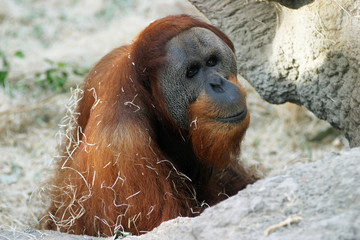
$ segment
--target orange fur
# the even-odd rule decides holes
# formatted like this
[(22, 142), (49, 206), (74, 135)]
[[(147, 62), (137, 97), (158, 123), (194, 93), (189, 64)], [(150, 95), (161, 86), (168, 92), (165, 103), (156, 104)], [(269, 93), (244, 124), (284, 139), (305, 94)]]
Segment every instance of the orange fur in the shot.
[[(146, 114), (146, 108), (139, 98), (133, 98), (136, 94), (127, 81), (128, 77), (126, 72), (108, 70), (113, 67), (126, 65), (127, 54), (121, 54), (127, 48), (115, 50), (104, 58), (92, 71), (87, 78), (84, 96), (79, 105), (80, 114), (79, 125), (84, 131), (81, 142), (73, 155), (68, 158), (64, 158), (59, 167), (59, 174), (55, 180), (57, 187), (53, 192), (53, 203), (49, 211), (57, 217), (56, 221), (50, 223), (50, 228), (71, 233), (108, 236), (115, 234), (117, 229), (137, 233), (150, 230), (160, 222), (182, 215), (191, 215), (191, 210), (187, 204), (192, 199), (184, 199), (188, 187), (180, 177), (176, 183), (164, 180), (175, 173), (172, 167), (163, 155), (153, 139), (149, 123), (145, 117), (138, 120), (139, 116), (127, 113), (138, 111), (139, 115)], [(89, 116), (87, 120), (83, 120), (88, 112)], [(125, 89), (123, 93), (117, 90), (121, 88)], [(96, 99), (92, 96), (95, 91)], [(107, 80), (103, 81), (105, 74)], [(95, 100), (99, 101), (95, 106)]]
[[(239, 155), (240, 151), (240, 143), (250, 122), (250, 116), (248, 112), (245, 120), (241, 123), (236, 125), (228, 123), (229, 124), (220, 123), (213, 118), (223, 116), (222, 109), (217, 108), (210, 98), (206, 94), (202, 94), (195, 103), (190, 106), (191, 132), (194, 149), (197, 155), (202, 159), (206, 159), (206, 162), (211, 164), (219, 168), (222, 168), (229, 164), (232, 158)], [(240, 88), (243, 95), (245, 104), (246, 104), (246, 94), (244, 90), (238, 82), (236, 77), (234, 76), (228, 79)], [(224, 152), (224, 148), (228, 149)]]
[[(157, 82), (157, 71), (163, 66), (166, 42), (181, 32), (195, 26), (207, 28), (216, 33), (233, 50), (232, 42), (221, 32), (212, 26), (185, 15), (169, 17), (156, 21), (146, 28), (132, 44), (114, 50), (99, 61), (86, 78), (83, 89), (84, 94), (78, 105), (78, 114), (77, 123), (69, 139), (75, 140), (66, 143), (52, 184), (53, 188), (50, 194), (52, 199), (48, 217), (44, 219), (43, 227), (70, 233), (100, 236), (110, 236), (115, 234), (117, 230), (140, 234), (151, 230), (162, 222), (180, 216), (193, 216), (198, 214), (204, 209), (200, 206), (203, 201), (211, 205), (220, 201), (227, 195), (231, 195), (256, 180), (237, 162), (236, 157), (240, 151), (240, 142), (249, 124), (249, 115), (243, 123), (236, 125), (218, 123), (211, 118), (222, 114), (221, 109), (217, 109), (204, 94), (191, 105), (189, 111), (191, 119), (196, 120), (197, 127), (193, 124), (189, 132), (177, 128), (166, 109)], [(177, 160), (171, 159), (160, 145), (175, 142), (171, 147), (179, 155)], [(242, 89), (235, 76), (229, 79)]]

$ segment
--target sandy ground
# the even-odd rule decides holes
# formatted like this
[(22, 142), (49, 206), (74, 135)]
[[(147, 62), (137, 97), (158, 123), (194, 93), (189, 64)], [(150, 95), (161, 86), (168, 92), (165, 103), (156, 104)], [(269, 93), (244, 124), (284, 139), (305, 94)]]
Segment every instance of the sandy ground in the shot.
[[(43, 185), (51, 175), (52, 160), (56, 153), (58, 125), (65, 112), (65, 105), (70, 94), (41, 88), (36, 83), (36, 74), (43, 74), (51, 67), (46, 59), (56, 62), (70, 63), (79, 68), (84, 67), (89, 68), (102, 56), (115, 47), (131, 42), (138, 32), (155, 19), (171, 14), (183, 13), (196, 14), (196, 10), (183, 0), (155, 0), (151, 1), (129, 0), (68, 0), (58, 1), (0, 0), (0, 50), (10, 63), (9, 88), (0, 87), (0, 230), (20, 230), (27, 226), (36, 226), (40, 214), (46, 210), (46, 205), (40, 193)], [(250, 164), (261, 164), (268, 174), (272, 174), (297, 162), (313, 161), (321, 158), (330, 152), (336, 152), (348, 147), (348, 143), (341, 134), (334, 130), (327, 123), (317, 119), (305, 109), (291, 104), (276, 106), (264, 102), (243, 78), (240, 82), (246, 87), (248, 94), (248, 102), (251, 115), (251, 124), (243, 144), (242, 160)], [(68, 86), (75, 87), (81, 84), (82, 78), (70, 72)], [(13, 55), (18, 51), (24, 52), (24, 59)], [(0, 70), (5, 67), (0, 60)]]

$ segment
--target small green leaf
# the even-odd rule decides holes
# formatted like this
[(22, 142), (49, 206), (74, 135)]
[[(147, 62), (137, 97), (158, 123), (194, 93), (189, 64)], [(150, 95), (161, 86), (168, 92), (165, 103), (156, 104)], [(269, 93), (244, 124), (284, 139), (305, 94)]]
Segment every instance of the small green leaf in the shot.
[(0, 84), (3, 85), (1, 86), (5, 88), (7, 84), (6, 77), (7, 79), (8, 71), (0, 71)]
[(115, 240), (119, 239), (123, 239), (129, 236), (132, 236), (132, 233), (131, 232), (117, 231), (114, 237)]
[(323, 140), (327, 137), (331, 137), (329, 138), (334, 139), (339, 135), (339, 132), (335, 129), (332, 127), (328, 127), (327, 129), (317, 132), (316, 135), (309, 139), (310, 142), (318, 142)]
[(16, 52), (15, 52), (14, 56), (18, 57), (19, 58), (25, 58), (25, 56), (23, 52), (22, 51), (18, 51)]
[(57, 65), (59, 68), (65, 68), (68, 64), (64, 62), (58, 62)]
[(84, 76), (88, 73), (90, 69), (85, 67), (78, 67), (76, 70), (74, 67), (73, 72), (74, 74), (78, 76)]

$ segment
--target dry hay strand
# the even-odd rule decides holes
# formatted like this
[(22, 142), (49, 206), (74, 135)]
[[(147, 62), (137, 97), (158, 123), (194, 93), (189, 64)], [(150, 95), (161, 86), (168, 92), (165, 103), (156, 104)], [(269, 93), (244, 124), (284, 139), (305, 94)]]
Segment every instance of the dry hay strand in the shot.
[[(83, 90), (78, 87), (71, 90), (71, 95), (65, 107), (66, 108), (66, 112), (59, 125), (59, 130), (56, 135), (57, 141), (57, 149), (58, 155), (54, 156), (53, 160), (51, 164), (55, 174), (55, 167), (64, 160), (63, 168), (67, 161), (72, 159), (72, 155), (78, 147), (80, 143), (80, 135), (82, 134), (82, 130), (78, 126), (77, 121), (79, 114), (77, 111), (79, 102), (82, 98), (84, 94)], [(87, 197), (87, 198), (85, 196), (79, 199), (75, 198), (77, 189), (71, 185), (60, 188), (61, 193), (68, 196), (73, 200), (69, 206), (63, 206), (64, 203), (55, 203), (60, 208), (65, 207), (71, 216), (67, 219), (57, 219), (49, 211), (40, 219), (39, 224), (43, 226), (43, 220), (46, 219), (45, 222), (49, 221), (53, 221), (58, 228), (63, 227), (67, 228), (74, 224), (75, 220), (84, 214), (85, 210), (82, 203), (91, 196), (91, 191)], [(54, 190), (58, 190), (60, 189), (56, 186), (44, 183), (44, 186), (37, 190), (39, 195), (42, 195), (41, 199), (47, 200), (45, 204), (46, 206), (50, 206), (51, 194)], [(80, 172), (76, 171), (84, 179), (86, 186), (90, 186)], [(88, 187), (89, 191), (90, 191), (90, 187)], [(72, 207), (76, 206), (76, 208)]]
[[(92, 182), (85, 178), (81, 172), (65, 165), (69, 161), (73, 161), (73, 155), (80, 146), (80, 144), (84, 145), (86, 150), (86, 146), (93, 145), (87, 142), (85, 133), (78, 124), (79, 111), (78, 110), (79, 101), (84, 97), (84, 91), (79, 88), (73, 90), (70, 98), (66, 106), (66, 113), (59, 125), (60, 129), (57, 134), (58, 148), (58, 156), (54, 157), (55, 166), (59, 166), (63, 169), (66, 168), (76, 172), (76, 174), (82, 178), (83, 183), (86, 187), (87, 191), (83, 195), (79, 196), (78, 190), (76, 186), (69, 184), (61, 187), (49, 184), (42, 188), (43, 193), (51, 202), (51, 192), (55, 192), (63, 194), (70, 201), (62, 202), (53, 202), (59, 210), (61, 207), (68, 216), (59, 217), (48, 211), (45, 216), (40, 220), (42, 227), (49, 221), (53, 222), (58, 229), (68, 229), (75, 224), (76, 220), (80, 218), (86, 213), (85, 203), (93, 194), (92, 189), (96, 173), (95, 170)], [(119, 215), (115, 223), (111, 223), (99, 216), (95, 216), (93, 220), (95, 225), (97, 221), (103, 222), (113, 234), (120, 230), (124, 230), (120, 220), (125, 216), (129, 206), (125, 203), (116, 203), (116, 190), (114, 187), (118, 181), (126, 182), (126, 176), (122, 176), (118, 171), (118, 176), (112, 186), (100, 186), (103, 188), (107, 188), (113, 191), (114, 195), (114, 207), (127, 206), (127, 210), (123, 214)], [(149, 163), (152, 167), (145, 165), (157, 173), (157, 165), (165, 164), (169, 166), (169, 172), (168, 177), (170, 182), (170, 175), (175, 174), (185, 183), (191, 182), (190, 178), (176, 168), (171, 161), (165, 159), (159, 160), (154, 164)], [(196, 192), (191, 184), (184, 184), (190, 194), (189, 199), (196, 202)], [(136, 226), (136, 221), (143, 217), (140, 212), (129, 219), (127, 225), (132, 225)], [(94, 89), (88, 89), (92, 92), (94, 99), (94, 103), (91, 109), (92, 110), (101, 102)], [(139, 194), (140, 190), (125, 198), (127, 200)], [(150, 206), (149, 214), (154, 211), (154, 206)], [(151, 137), (148, 143), (151, 150)], [(177, 191), (174, 181), (173, 182), (175, 190)], [(167, 195), (172, 193), (165, 193), (165, 199)], [(143, 161), (148, 161), (145, 157)], [(107, 167), (110, 162), (103, 167)], [(198, 203), (199, 207), (202, 204)]]
[(300, 217), (288, 217), (287, 219), (277, 224), (273, 225), (266, 229), (265, 233), (264, 234), (265, 237), (269, 236), (271, 233), (280, 228), (285, 226), (289, 226), (293, 223), (296, 223), (302, 221), (300, 220), (304, 220)]

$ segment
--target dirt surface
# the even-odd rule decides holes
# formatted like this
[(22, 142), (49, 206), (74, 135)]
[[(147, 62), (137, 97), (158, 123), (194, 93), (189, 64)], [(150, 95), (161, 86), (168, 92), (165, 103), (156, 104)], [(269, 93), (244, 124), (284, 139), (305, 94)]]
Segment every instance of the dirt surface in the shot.
[[(6, 87), (0, 85), (0, 230), (14, 231), (37, 225), (39, 217), (47, 209), (47, 203), (41, 193), (51, 175), (52, 161), (56, 153), (57, 140), (58, 125), (65, 112), (65, 104), (70, 96), (69, 92), (52, 89), (52, 85), (40, 85), (38, 80), (53, 68), (64, 70), (59, 63), (65, 63), (68, 81), (65, 86), (75, 88), (84, 79), (73, 71), (91, 67), (97, 60), (113, 48), (131, 42), (138, 32), (155, 19), (171, 14), (184, 13), (195, 14), (195, 9), (187, 2), (178, 0), (128, 1), (102, 0), (104, 1), (78, 0), (50, 1), (0, 0), (0, 50), (10, 64)], [(242, 147), (242, 160), (248, 164), (258, 164), (270, 174), (274, 174), (297, 162), (310, 162), (321, 158), (330, 152), (337, 151), (348, 148), (348, 144), (342, 135), (330, 127), (328, 123), (319, 120), (303, 108), (289, 104), (276, 106), (263, 102), (253, 88), (242, 79), (241, 83), (245, 85), (248, 93), (248, 102), (251, 115), (251, 124)], [(0, 62), (0, 71), (5, 68), (4, 63)], [(19, 57), (19, 51), (25, 56)]]

